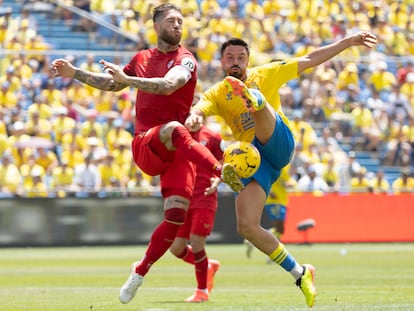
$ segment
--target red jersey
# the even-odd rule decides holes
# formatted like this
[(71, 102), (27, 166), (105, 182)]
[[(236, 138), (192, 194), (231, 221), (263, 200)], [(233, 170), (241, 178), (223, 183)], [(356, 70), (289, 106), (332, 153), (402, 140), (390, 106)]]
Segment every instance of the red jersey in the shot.
[[(193, 198), (190, 205), (190, 208), (195, 207), (200, 207), (198, 203), (199, 201), (210, 200), (217, 201), (217, 192), (207, 196), (204, 193), (206, 188), (208, 188), (211, 184), (210, 179), (212, 176), (211, 172), (201, 167), (197, 166), (196, 169), (196, 178), (194, 186)], [(217, 160), (221, 160), (223, 156), (223, 152), (220, 145), (222, 140), (220, 135), (212, 130), (206, 126), (202, 126), (200, 130), (196, 132), (191, 132), (193, 138), (205, 146), (210, 150)], [(214, 204), (215, 206), (218, 204)]]
[(135, 126), (135, 132), (137, 133), (146, 131), (155, 126), (167, 123), (171, 121), (177, 121), (184, 123), (192, 104), (197, 80), (197, 74), (196, 61), (192, 53), (180, 45), (177, 50), (165, 53), (160, 51), (156, 48), (147, 49), (138, 52), (123, 69), (126, 75), (132, 76), (149, 78), (160, 77), (164, 77), (169, 70), (173, 67), (179, 65), (183, 66), (190, 70), (191, 74), (190, 80), (181, 88), (170, 95), (159, 95), (138, 90), (136, 100), (135, 111), (136, 109)]

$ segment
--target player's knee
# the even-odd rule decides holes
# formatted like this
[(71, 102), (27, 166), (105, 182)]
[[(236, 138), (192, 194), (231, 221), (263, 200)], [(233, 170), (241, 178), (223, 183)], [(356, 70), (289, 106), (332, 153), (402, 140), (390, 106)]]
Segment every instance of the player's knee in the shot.
[(237, 230), (238, 234), (244, 238), (249, 239), (254, 233), (254, 229), (252, 225), (247, 222), (239, 221), (237, 224)]
[(173, 132), (178, 128), (182, 128), (185, 129), (185, 128), (180, 122), (176, 121), (170, 121), (163, 126), (160, 131), (161, 139), (163, 136), (170, 137), (171, 137)]

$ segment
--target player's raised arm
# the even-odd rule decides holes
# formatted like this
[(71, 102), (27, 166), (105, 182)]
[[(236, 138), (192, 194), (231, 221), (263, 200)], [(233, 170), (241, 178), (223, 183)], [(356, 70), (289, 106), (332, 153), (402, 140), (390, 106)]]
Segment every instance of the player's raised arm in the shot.
[(117, 83), (134, 87), (145, 92), (161, 95), (170, 95), (185, 85), (192, 77), (192, 71), (194, 71), (195, 67), (194, 61), (189, 58), (184, 58), (181, 62), (181, 64), (173, 67), (168, 71), (164, 77), (158, 77), (150, 78), (131, 76), (126, 75), (118, 65), (102, 60), (99, 62), (104, 66), (104, 70), (108, 72)]
[(115, 81), (111, 74), (103, 72), (104, 73), (97, 73), (83, 70), (75, 66), (66, 59), (57, 59), (52, 62), (51, 67), (51, 72), (56, 76), (58, 76), (76, 79), (83, 83), (102, 90), (109, 91), (118, 91), (123, 89), (129, 85)]
[(364, 46), (370, 48), (374, 47), (377, 43), (377, 39), (376, 36), (368, 32), (362, 31), (355, 34), (349, 36), (331, 44), (318, 48), (306, 55), (298, 59), (298, 74), (309, 68), (314, 67), (323, 63), (327, 61), (340, 53), (348, 48), (352, 46)]

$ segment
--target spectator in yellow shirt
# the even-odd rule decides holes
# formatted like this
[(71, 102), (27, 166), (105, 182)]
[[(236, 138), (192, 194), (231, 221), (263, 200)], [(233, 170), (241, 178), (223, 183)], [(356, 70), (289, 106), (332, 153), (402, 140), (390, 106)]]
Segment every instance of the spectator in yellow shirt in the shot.
[(87, 110), (86, 120), (81, 123), (81, 135), (85, 137), (86, 137), (90, 136), (92, 132), (95, 132), (97, 137), (102, 137), (102, 135), (103, 129), (102, 124), (97, 121), (98, 113), (96, 110), (92, 109), (88, 111)]
[(35, 35), (31, 37), (30, 37), (29, 41), (25, 44), (25, 50), (29, 52), (35, 52), (32, 54), (27, 54), (27, 60), (35, 61), (37, 66), (41, 69), (46, 65), (48, 61), (46, 53), (42, 53), (40, 52), (45, 52), (51, 49), (49, 45), (46, 43), (41, 35)]
[[(271, 187), (265, 206), (265, 211), (268, 217), (271, 222), (272, 226), (269, 230), (280, 240), (282, 240), (282, 237), (285, 231), (285, 223), (287, 211), (288, 201), (289, 192), (295, 191), (297, 183), (292, 177), (289, 172), (290, 168), (289, 164), (282, 169), (280, 177), (277, 180)], [(253, 245), (245, 239), (244, 243), (247, 245), (246, 254), (249, 259), (253, 249)]]
[(1, 84), (0, 95), (0, 107), (2, 107), (10, 109), (15, 107), (18, 101), (16, 94), (10, 90), (10, 84), (7, 80)]
[(272, 227), (271, 230), (274, 235), (280, 239), (285, 231), (285, 225), (286, 215), (288, 203), (289, 191), (294, 191), (297, 183), (292, 177), (289, 173), (290, 165), (287, 165), (282, 169), (280, 177), (277, 180), (272, 186), (265, 206), (265, 210), (268, 216), (272, 223)]
[(401, 172), (400, 177), (396, 178), (392, 183), (392, 191), (394, 194), (407, 193), (414, 193), (414, 178), (410, 176), (410, 170), (408, 169), (402, 169)]
[(53, 110), (49, 103), (44, 95), (38, 94), (34, 99), (34, 100), (33, 104), (28, 107), (28, 116), (31, 117), (31, 116), (34, 112), (38, 112), (41, 119), (49, 119), (51, 118), (53, 114)]
[(2, 154), (0, 165), (0, 197), (9, 197), (20, 196), (22, 193), (22, 177), (18, 168), (13, 162), (13, 156), (10, 152), (6, 152)]
[(62, 98), (63, 94), (62, 91), (55, 87), (55, 83), (54, 79), (51, 78), (47, 80), (47, 87), (41, 91), (41, 95), (45, 98), (46, 102), (50, 104), (50, 106), (56, 108), (62, 106)]
[(388, 193), (390, 189), (390, 184), (384, 176), (384, 171), (382, 170), (378, 170), (374, 178), (370, 180), (369, 185), (369, 189), (374, 193)]
[(68, 163), (65, 159), (60, 165), (54, 168), (52, 172), (51, 187), (54, 192), (59, 196), (57, 197), (64, 197), (66, 196), (66, 192), (70, 191), (70, 188), (73, 182), (74, 171), (73, 168), (72, 168), (68, 166)]
[(21, 165), (19, 169), (20, 169), (21, 176), (23, 177), (23, 185), (24, 189), (27, 189), (31, 187), (33, 182), (32, 175), (33, 172), (36, 172), (36, 174), (41, 174), (42, 179), (45, 178), (45, 170), (41, 165), (36, 162), (37, 161), (37, 157), (34, 153), (30, 153), (26, 162)]
[(85, 85), (77, 80), (74, 80), (71, 84), (67, 89), (66, 93), (66, 97), (73, 101), (73, 102), (78, 104), (85, 109), (87, 108), (92, 97), (89, 92)]
[(340, 177), (335, 163), (335, 159), (331, 156), (328, 160), (328, 163), (327, 163), (322, 176), (328, 185), (330, 190), (330, 192), (336, 192), (340, 190)]
[(62, 107), (57, 108), (55, 111), (55, 118), (53, 118), (51, 122), (51, 126), (53, 131), (54, 139), (55, 143), (60, 144), (58, 145), (63, 144), (63, 139), (64, 135), (70, 133), (75, 129), (76, 125), (76, 121), (68, 116), (67, 113), (68, 113), (68, 109), (67, 108), (62, 106)]
[(103, 160), (98, 166), (99, 171), (101, 175), (101, 180), (102, 186), (103, 188), (107, 187), (111, 188), (112, 186), (112, 182), (114, 178), (122, 183), (123, 181), (122, 170), (114, 160), (114, 156), (112, 154), (108, 153), (103, 159)]
[(8, 138), (8, 145), (12, 148), (11, 151), (13, 155), (14, 161), (19, 168), (21, 164), (25, 162), (26, 151), (28, 148), (24, 146), (26, 142), (30, 140), (30, 136), (26, 134), (26, 124), (22, 121), (15, 121), (11, 127), (11, 134)]
[(370, 184), (369, 185), (369, 180), (366, 176), (367, 171), (365, 167), (361, 167), (356, 177), (351, 178), (350, 183), (350, 192), (368, 192)]
[(386, 62), (384, 61), (379, 61), (376, 65), (376, 69), (372, 72), (369, 78), (369, 82), (374, 89), (376, 90), (382, 95), (389, 93), (392, 89), (392, 86), (396, 84), (397, 82), (396, 76), (391, 72), (387, 70), (388, 66)]
[(49, 119), (42, 119), (40, 118), (40, 114), (38, 111), (34, 111), (27, 122), (26, 123), (26, 131), (28, 135), (42, 138), (50, 140), (53, 138), (52, 125)]
[(376, 148), (379, 142), (381, 137), (381, 133), (378, 128), (373, 116), (372, 111), (367, 107), (365, 103), (359, 102), (353, 102), (354, 107), (351, 112), (352, 119), (353, 123), (353, 127), (354, 135), (362, 135), (365, 139), (365, 148), (370, 151), (376, 150)]
[(359, 81), (358, 70), (357, 65), (352, 62), (347, 64), (343, 70), (339, 73), (337, 82), (336, 86), (339, 91), (348, 90), (349, 90), (349, 85), (359, 86)]
[(44, 198), (49, 196), (49, 193), (48, 188), (43, 178), (43, 173), (41, 170), (37, 169), (33, 169), (31, 172), (30, 176), (31, 180), (29, 183), (25, 183), (23, 186), (23, 190), (24, 196), (29, 198), (42, 197)]
[(127, 189), (130, 196), (134, 197), (147, 196), (151, 195), (153, 191), (153, 187), (148, 179), (144, 178), (143, 174), (140, 169), (136, 168), (135, 173), (132, 177), (127, 183)]
[(123, 122), (124, 122), (122, 119), (118, 118), (113, 123), (113, 127), (109, 131), (106, 136), (106, 140), (108, 149), (112, 151), (118, 147), (119, 147), (121, 141), (132, 141), (132, 134), (126, 130), (125, 130)]
[(123, 173), (122, 180), (127, 179), (128, 179), (128, 176), (131, 171), (135, 166), (131, 164), (130, 158), (131, 160), (132, 152), (130, 146), (130, 142), (131, 140), (123, 138), (118, 141), (116, 147), (112, 152), (115, 161), (121, 169), (122, 173)]
[(317, 140), (317, 136), (314, 130), (309, 122), (303, 120), (303, 114), (300, 110), (293, 111), (293, 119), (290, 124), (294, 136), (296, 141), (302, 144), (303, 150), (307, 150), (310, 145), (315, 144)]
[(22, 84), (20, 78), (16, 75), (16, 71), (13, 65), (10, 65), (6, 70), (6, 74), (0, 77), (0, 82), (1, 86), (4, 82), (8, 82), (9, 84), (9, 88), (7, 89), (11, 92), (15, 93), (15, 92), (20, 90)]
[(37, 156), (36, 161), (36, 163), (43, 167), (44, 171), (45, 171), (46, 175), (50, 176), (51, 175), (54, 168), (58, 166), (59, 162), (58, 161), (57, 155), (51, 150), (47, 149), (43, 147), (39, 147), (37, 148), (36, 149)]
[(80, 164), (84, 163), (84, 158), (85, 158), (81, 150), (84, 150), (81, 146), (74, 141), (69, 143), (68, 143), (64, 149), (62, 150), (61, 159), (62, 162), (67, 162), (69, 167), (73, 168)]
[(119, 22), (119, 27), (124, 31), (132, 35), (135, 35), (139, 33), (141, 27), (137, 20), (137, 19), (133, 10), (129, 9), (125, 11), (124, 15), (120, 17)]

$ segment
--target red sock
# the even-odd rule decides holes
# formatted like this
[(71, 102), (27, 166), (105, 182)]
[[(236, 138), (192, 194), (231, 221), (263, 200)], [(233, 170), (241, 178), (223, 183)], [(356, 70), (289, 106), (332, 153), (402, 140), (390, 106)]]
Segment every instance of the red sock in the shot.
[(177, 257), (190, 264), (194, 264), (195, 262), (194, 257), (194, 253), (193, 255), (192, 249), (190, 245), (187, 245), (187, 246), (183, 251), (182, 253), (177, 256)]
[(200, 289), (206, 289), (207, 287), (208, 266), (208, 259), (205, 251), (204, 249), (198, 253), (194, 253), (195, 267), (195, 271), (197, 282), (197, 288)]
[(191, 135), (186, 128), (179, 126), (174, 129), (172, 136), (172, 142), (178, 153), (182, 156), (186, 158), (197, 165), (211, 170), (214, 175), (221, 177), (221, 165), (207, 147), (194, 140)]
[(147, 249), (145, 255), (140, 264), (136, 267), (135, 272), (144, 277), (151, 267), (158, 259), (162, 257), (169, 248), (174, 240), (179, 229), (181, 225), (184, 221), (186, 213), (184, 209), (178, 208), (171, 208), (165, 212), (165, 218), (163, 222), (155, 229), (152, 235)]

